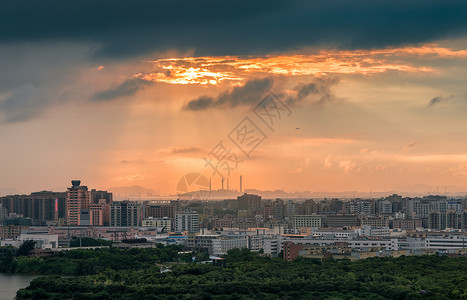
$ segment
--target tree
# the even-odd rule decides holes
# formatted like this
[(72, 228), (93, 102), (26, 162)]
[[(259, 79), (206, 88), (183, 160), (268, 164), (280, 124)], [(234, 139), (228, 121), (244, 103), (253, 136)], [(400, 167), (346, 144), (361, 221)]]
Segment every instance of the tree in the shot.
[(9, 272), (11, 269), (11, 267), (13, 260), (14, 255), (13, 254), (14, 250), (17, 250), (14, 248), (10, 248), (12, 249), (6, 248), (5, 254), (0, 258), (0, 271), (3, 272)]
[(17, 256), (27, 256), (31, 250), (32, 250), (35, 248), (36, 242), (32, 240), (26, 240), (19, 248), (17, 252)]

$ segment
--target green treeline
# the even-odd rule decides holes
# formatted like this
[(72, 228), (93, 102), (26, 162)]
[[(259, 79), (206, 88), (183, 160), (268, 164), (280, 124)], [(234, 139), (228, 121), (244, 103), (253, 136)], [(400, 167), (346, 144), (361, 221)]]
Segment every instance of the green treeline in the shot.
[[(59, 252), (51, 257), (41, 258), (22, 256), (15, 257), (11, 253), (0, 258), (0, 272), (19, 273), (24, 273), (64, 275), (87, 275), (98, 274), (107, 269), (111, 269), (116, 271), (125, 270), (139, 270), (153, 266), (157, 263), (176, 262), (191, 262), (193, 254), (189, 253), (185, 254), (177, 254), (184, 247), (178, 246), (163, 247), (160, 243), (157, 248), (153, 248), (121, 250), (117, 248), (108, 248), (84, 250), (80, 249)], [(202, 253), (194, 254), (199, 259), (206, 259), (206, 255)]]
[[(262, 257), (245, 249), (231, 249), (226, 257), (227, 264), (226, 268), (216, 267), (209, 264), (168, 264), (170, 270), (155, 264), (167, 261), (181, 261), (176, 251), (168, 247), (162, 247), (155, 249), (143, 249), (121, 250), (111, 249), (92, 251), (73, 250), (59, 257), (45, 258), (43, 263), (53, 269), (59, 259), (82, 263), (80, 274), (92, 274), (68, 278), (57, 276), (41, 277), (32, 281), (29, 287), (18, 291), (17, 295), (22, 299), (193, 299), (467, 299), (467, 257), (451, 258), (440, 256), (416, 256), (393, 258), (371, 258), (354, 262), (329, 260), (299, 259), (293, 262), (286, 262), (276, 258)], [(84, 262), (89, 260), (98, 266), (94, 268)], [(64, 274), (74, 273), (67, 270)]]

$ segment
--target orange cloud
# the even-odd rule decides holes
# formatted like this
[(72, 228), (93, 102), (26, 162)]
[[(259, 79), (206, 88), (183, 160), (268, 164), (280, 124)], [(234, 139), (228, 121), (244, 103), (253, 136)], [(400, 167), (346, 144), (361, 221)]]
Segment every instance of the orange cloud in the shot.
[(438, 58), (443, 57), (467, 57), (467, 50), (453, 50), (432, 44), (427, 44), (417, 47), (408, 47), (371, 50), (341, 51), (315, 51), (310, 54), (280, 55), (271, 55), (260, 57), (228, 56), (212, 57), (191, 57), (162, 59), (151, 61), (157, 71), (148, 73), (139, 73), (134, 77), (149, 81), (173, 84), (187, 84), (218, 85), (225, 83), (237, 85), (254, 75), (274, 75), (297, 76), (311, 75), (318, 76), (326, 74), (362, 74), (367, 75), (385, 72), (389, 70), (394, 70), (404, 72), (432, 72), (432, 68), (428, 66), (416, 66), (400, 60), (401, 58), (422, 57)]
[(130, 174), (128, 175), (120, 176), (113, 179), (115, 181), (134, 181), (143, 180), (147, 177), (145, 175), (139, 174)]

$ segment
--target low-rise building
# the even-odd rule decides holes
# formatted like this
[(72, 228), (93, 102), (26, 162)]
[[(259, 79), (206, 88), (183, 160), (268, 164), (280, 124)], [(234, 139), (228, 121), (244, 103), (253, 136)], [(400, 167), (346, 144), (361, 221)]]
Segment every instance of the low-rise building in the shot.
[(166, 231), (170, 231), (172, 228), (172, 219), (171, 219), (167, 217), (161, 218), (156, 218), (151, 217), (144, 219), (142, 222), (142, 226), (145, 227), (162, 227), (166, 228)]
[(15, 239), (20, 236), (21, 232), (24, 230), (28, 230), (29, 228), (29, 226), (19, 225), (9, 225), (5, 226), (0, 226), (0, 239), (4, 239), (2, 240), (9, 239)]
[(25, 242), (25, 241), (32, 240), (36, 242), (36, 243), (35, 247), (39, 249), (47, 249), (58, 248), (58, 235), (56, 234), (50, 234), (46, 231), (26, 231), (21, 233), (19, 240), (21, 244)]
[(326, 222), (326, 226), (330, 228), (337, 228), (350, 227), (357, 226), (358, 224), (358, 219), (357, 215), (353, 214), (337, 214), (335, 215), (327, 215), (325, 218)]
[(314, 228), (318, 228), (322, 227), (322, 223), (323, 217), (320, 215), (297, 215), (292, 218), (292, 224), (293, 228), (300, 228), (305, 227)]
[(367, 225), (371, 226), (373, 228), (380, 228), (389, 227), (389, 221), (387, 217), (381, 216), (365, 216), (360, 218), (360, 225), (362, 226)]

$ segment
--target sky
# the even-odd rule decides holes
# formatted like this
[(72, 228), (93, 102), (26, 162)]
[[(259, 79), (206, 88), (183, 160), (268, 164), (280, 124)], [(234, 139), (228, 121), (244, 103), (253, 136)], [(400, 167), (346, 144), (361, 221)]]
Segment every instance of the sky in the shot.
[(325, 192), (356, 191), (391, 191), (414, 185), (467, 187), (467, 3), (463, 1), (347, 1), (341, 0), (319, 1), (148, 1), (17, 1), (4, 1), (0, 13), (0, 175), (0, 189), (28, 193), (33, 191), (64, 189), (72, 179), (79, 179), (91, 188), (103, 189), (136, 185), (151, 189), (162, 195), (175, 194), (179, 181), (192, 172), (212, 179), (213, 189), (221, 188), (221, 177), (229, 178), (230, 189), (239, 189), (239, 175), (243, 176), (243, 189)]

